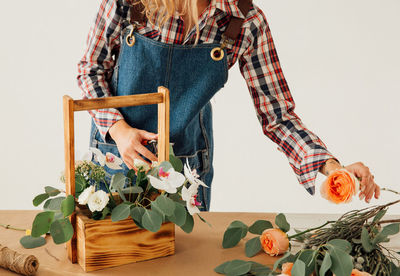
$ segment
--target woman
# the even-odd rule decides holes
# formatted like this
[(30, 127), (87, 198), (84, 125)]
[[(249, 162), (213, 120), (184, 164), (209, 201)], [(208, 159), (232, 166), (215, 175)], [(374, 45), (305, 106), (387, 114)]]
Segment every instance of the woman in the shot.
[[(295, 104), (281, 69), (268, 24), (262, 10), (249, 0), (136, 0), (132, 2), (125, 0), (103, 0), (88, 36), (86, 53), (79, 63), (78, 82), (85, 98), (92, 98), (154, 92), (161, 85), (169, 88), (171, 92), (171, 116), (170, 139), (174, 146), (175, 155), (184, 160), (188, 159), (190, 166), (196, 169), (201, 178), (210, 188), (198, 191), (204, 210), (209, 210), (211, 197), (211, 185), (213, 174), (213, 142), (211, 97), (226, 84), (229, 69), (237, 62), (250, 92), (264, 134), (277, 144), (279, 149), (284, 152), (299, 181), (309, 193), (314, 194), (317, 171), (327, 175), (342, 166), (315, 134), (306, 128), (294, 111)], [(126, 108), (90, 111), (92, 118), (91, 146), (97, 147), (104, 152), (109, 151), (123, 158), (126, 170), (134, 168), (134, 158), (148, 162), (157, 160), (153, 150), (144, 144), (149, 140), (157, 139), (157, 114), (156, 105)], [(360, 162), (344, 167), (362, 179), (360, 199), (369, 202), (374, 195), (378, 199), (380, 190), (368, 168)]]

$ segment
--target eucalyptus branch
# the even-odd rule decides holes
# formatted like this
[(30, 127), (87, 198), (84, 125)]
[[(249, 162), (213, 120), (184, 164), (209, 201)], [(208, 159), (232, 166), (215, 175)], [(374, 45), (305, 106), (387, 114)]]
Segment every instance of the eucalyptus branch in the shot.
[(312, 231), (317, 230), (324, 227), (325, 226), (331, 223), (333, 223), (336, 221), (327, 221), (327, 222), (320, 226), (313, 228), (308, 229), (304, 231), (300, 232), (290, 236), (288, 236), (289, 240), (299, 236), (301, 236), (307, 233)]
[(0, 222), (0, 226), (6, 228), (4, 229), (9, 229), (21, 231), (26, 231), (26, 229), (18, 228), (12, 226), (8, 224), (1, 224)]
[(381, 188), (381, 191), (386, 191), (394, 193), (398, 195), (400, 195), (400, 192), (398, 192), (394, 190), (386, 188)]

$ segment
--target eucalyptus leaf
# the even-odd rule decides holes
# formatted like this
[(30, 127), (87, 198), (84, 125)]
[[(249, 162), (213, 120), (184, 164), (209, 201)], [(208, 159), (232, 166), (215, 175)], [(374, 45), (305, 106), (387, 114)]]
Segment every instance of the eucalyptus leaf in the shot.
[(157, 212), (153, 210), (151, 210), (145, 209), (145, 213), (143, 215), (142, 220), (142, 224), (144, 227), (146, 229), (152, 232), (156, 232), (160, 229), (163, 220), (161, 215)]
[(375, 247), (371, 242), (368, 230), (363, 226), (362, 228), (361, 237), (361, 242), (364, 250), (368, 253), (372, 251)]
[(127, 174), (127, 178), (131, 179), (132, 183), (133, 181), (136, 177), (136, 173), (135, 170), (131, 169), (130, 169)]
[(297, 259), (303, 261), (304, 265), (305, 265), (304, 270), (305, 268), (305, 275), (309, 275), (314, 271), (315, 267), (315, 259), (317, 251), (309, 249), (305, 249), (300, 251), (298, 256)]
[(234, 221), (228, 226), (228, 230), (230, 228), (238, 228), (238, 227), (242, 229), (241, 238), (242, 240), (247, 234), (248, 230), (248, 226), (242, 222), (237, 220), (235, 221)]
[(180, 172), (182, 172), (183, 168), (183, 164), (181, 160), (173, 155), (171, 153), (169, 156), (169, 160), (171, 164), (175, 171)]
[(42, 245), (46, 244), (46, 239), (40, 236), (38, 237), (33, 237), (29, 235), (30, 236), (25, 236), (20, 239), (20, 243), (24, 248), (29, 249), (30, 249), (42, 246)]
[(331, 271), (337, 276), (346, 276), (351, 275), (351, 274), (353, 267), (352, 257), (344, 251), (338, 248), (328, 244), (326, 246), (330, 254), (332, 263), (331, 267)]
[(143, 193), (143, 188), (139, 186), (133, 186), (126, 188), (122, 189), (122, 192), (125, 193), (138, 194)]
[(157, 197), (155, 201), (151, 202), (152, 210), (153, 208), (155, 209), (162, 214), (166, 215), (167, 216), (172, 216), (174, 213), (175, 208), (175, 204), (174, 201), (169, 198), (165, 195), (161, 195)]
[(325, 276), (326, 272), (331, 268), (332, 263), (331, 258), (329, 252), (325, 252), (325, 255), (320, 268), (319, 272), (320, 276)]
[(51, 225), (54, 219), (54, 212), (50, 211), (46, 211), (37, 214), (32, 224), (32, 228), (31, 235), (33, 237), (38, 237), (48, 232)]
[(49, 195), (46, 193), (42, 194), (40, 194), (36, 196), (33, 200), (33, 204), (34, 206), (38, 206), (45, 200), (49, 198)]
[(86, 179), (81, 175), (77, 173), (76, 175), (75, 173), (75, 193), (79, 194), (80, 193), (88, 186)]
[(276, 261), (275, 262), (273, 268), (274, 272), (279, 266), (280, 265), (285, 262), (293, 262), (294, 260), (294, 254), (293, 256), (290, 252), (286, 252), (281, 258)]
[(224, 270), (225, 268), (231, 261), (226, 261), (228, 262), (225, 262), (218, 266), (214, 269), (215, 272), (221, 274), (225, 274)]
[(373, 222), (377, 222), (381, 220), (386, 213), (387, 211), (387, 209), (382, 209), (384, 210), (380, 210), (375, 216), (373, 220)]
[(54, 196), (58, 195), (61, 191), (59, 189), (49, 186), (45, 186), (45, 192), (50, 196)]
[(306, 266), (304, 262), (302, 260), (298, 259), (294, 262), (293, 266), (291, 270), (291, 275), (294, 276), (303, 276), (307, 275), (306, 272)]
[(394, 223), (392, 224), (386, 225), (386, 226), (382, 228), (382, 229), (375, 237), (372, 241), (372, 243), (373, 245), (386, 241), (387, 237), (390, 235), (394, 235), (398, 233), (400, 229), (399, 228), (399, 223)]
[(68, 195), (63, 201), (62, 199), (61, 206), (61, 212), (63, 213), (64, 217), (67, 217), (71, 215), (75, 209), (75, 205), (74, 196), (70, 195)]
[(145, 209), (142, 207), (138, 207), (138, 206), (131, 209), (130, 214), (133, 220), (137, 226), (144, 229), (143, 225), (142, 224), (142, 218), (145, 212)]
[(288, 223), (284, 214), (281, 213), (277, 215), (275, 219), (275, 224), (284, 232), (288, 232), (290, 229), (290, 224)]
[(167, 217), (169, 220), (179, 226), (183, 226), (185, 224), (186, 220), (187, 212), (184, 206), (174, 201), (175, 207), (173, 215)]
[(271, 222), (266, 220), (258, 220), (252, 224), (249, 228), (248, 230), (250, 233), (255, 234), (261, 235), (264, 230), (268, 229), (273, 228), (273, 226)]
[(225, 232), (223, 237), (222, 246), (224, 248), (231, 248), (235, 246), (239, 243), (242, 238), (242, 228), (240, 227), (231, 227), (233, 228), (228, 228)]
[(50, 227), (50, 233), (52, 237), (55, 244), (59, 244), (64, 243), (68, 241), (72, 238), (74, 231), (73, 227), (70, 222), (68, 218), (64, 218), (64, 219), (57, 220), (52, 223)]
[(330, 244), (338, 248), (339, 248), (347, 253), (350, 253), (352, 251), (352, 247), (351, 243), (346, 240), (340, 239), (334, 239), (329, 241), (328, 240), (328, 244)]
[(233, 260), (227, 264), (224, 268), (224, 273), (225, 273), (231, 276), (237, 276), (245, 274), (250, 271), (252, 264), (249, 262), (248, 262), (241, 260)]
[(61, 210), (61, 205), (62, 201), (67, 197), (61, 196), (59, 197), (51, 198), (46, 201), (43, 207), (45, 211), (57, 211)]
[(121, 203), (114, 208), (111, 213), (111, 220), (114, 222), (123, 220), (129, 217), (131, 210), (130, 211), (131, 206), (130, 204), (122, 203)]
[(192, 216), (188, 213), (186, 215), (186, 220), (184, 225), (182, 226), (181, 227), (182, 230), (187, 233), (191, 233), (193, 229), (194, 225), (194, 221)]
[(245, 247), (245, 253), (247, 257), (252, 257), (254, 256), (261, 251), (262, 247), (259, 237), (254, 237), (246, 242)]
[(111, 187), (117, 190), (122, 190), (124, 188), (126, 180), (126, 176), (122, 173), (117, 173), (113, 175), (111, 179)]
[(252, 264), (251, 265), (250, 273), (256, 276), (268, 276), (272, 272), (270, 268), (269, 267), (259, 263), (251, 261), (248, 262)]

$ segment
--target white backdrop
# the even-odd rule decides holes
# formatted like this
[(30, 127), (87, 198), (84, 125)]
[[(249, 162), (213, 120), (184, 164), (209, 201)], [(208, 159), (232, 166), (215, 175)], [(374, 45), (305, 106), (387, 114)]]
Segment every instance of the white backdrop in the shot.
[[(325, 142), (331, 152), (344, 164), (361, 161), (370, 167), (379, 185), (400, 190), (398, 177), (400, 130), (399, 126), (400, 74), (400, 18), (398, 14), (400, 2), (396, 0), (373, 1), (369, 0), (337, 1), (298, 0), (254, 0), (266, 14), (278, 52), (283, 70), (297, 106), (297, 113), (307, 126)], [(77, 63), (83, 54), (88, 31), (100, 1), (57, 0), (27, 1), (2, 1), (0, 16), (1, 35), (0, 56), (1, 99), (0, 172), (1, 193), (0, 209), (34, 209), (31, 199), (47, 185), (60, 185), (58, 179), (63, 166), (62, 95), (67, 94), (80, 99), (81, 92), (76, 83)], [(217, 95), (213, 101), (215, 142), (215, 176), (212, 189), (212, 211), (293, 212), (337, 213), (368, 205), (356, 199), (352, 204), (338, 206), (329, 203), (317, 194), (313, 198), (300, 186), (286, 158), (262, 132), (246, 85), (236, 65), (231, 69), (229, 82)], [(77, 116), (77, 148), (81, 154), (88, 145), (89, 114), (83, 113)], [(383, 193), (380, 201), (372, 200), (373, 204), (386, 202), (397, 197)], [(325, 177), (320, 174), (317, 180), (317, 188)], [(399, 215), (400, 205), (390, 211)]]

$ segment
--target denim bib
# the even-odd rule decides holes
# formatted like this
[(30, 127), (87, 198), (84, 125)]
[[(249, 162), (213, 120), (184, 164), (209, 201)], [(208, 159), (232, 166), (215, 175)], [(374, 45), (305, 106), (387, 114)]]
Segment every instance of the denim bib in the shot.
[[(187, 158), (192, 169), (196, 169), (201, 178), (210, 188), (200, 186), (198, 199), (202, 204), (204, 210), (209, 210), (211, 195), (211, 184), (213, 176), (213, 146), (212, 108), (210, 100), (224, 85), (228, 78), (227, 54), (224, 48), (224, 57), (218, 61), (211, 58), (211, 50), (221, 45), (212, 43), (193, 45), (181, 45), (159, 42), (138, 33), (134, 31), (135, 43), (132, 47), (125, 43), (125, 37), (128, 33), (124, 31), (124, 37), (117, 63), (114, 69), (110, 85), (111, 93), (115, 96), (149, 93), (157, 91), (159, 86), (166, 86), (170, 91), (170, 141), (173, 145), (175, 155), (185, 163)], [(132, 127), (145, 130), (153, 133), (157, 133), (158, 114), (156, 105), (127, 107), (119, 109), (127, 123)], [(90, 146), (96, 147), (104, 153), (111, 152), (120, 157), (118, 150), (114, 141), (103, 141), (93, 121), (92, 122), (91, 141)], [(123, 163), (124, 173), (129, 170)], [(146, 146), (154, 153), (154, 149)]]

